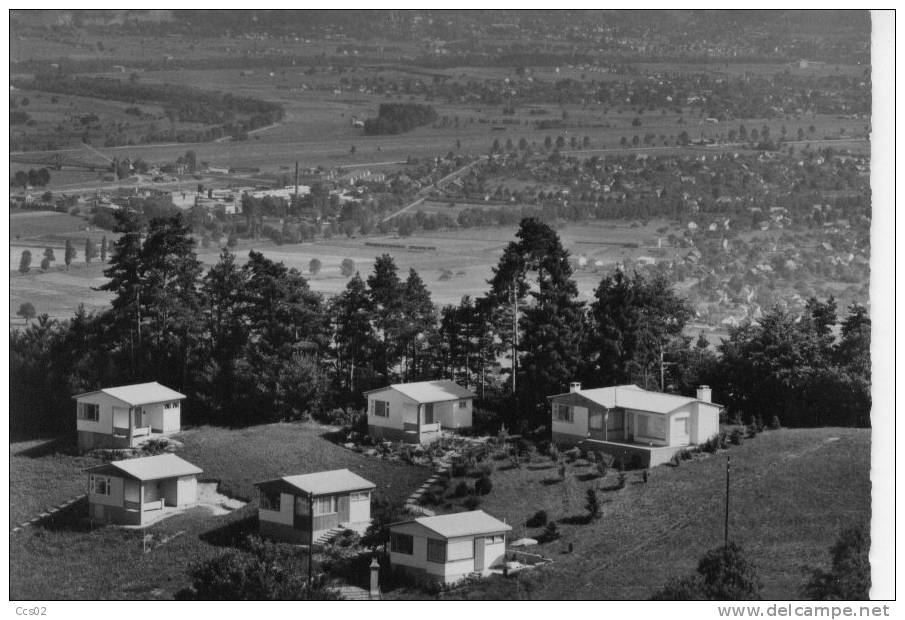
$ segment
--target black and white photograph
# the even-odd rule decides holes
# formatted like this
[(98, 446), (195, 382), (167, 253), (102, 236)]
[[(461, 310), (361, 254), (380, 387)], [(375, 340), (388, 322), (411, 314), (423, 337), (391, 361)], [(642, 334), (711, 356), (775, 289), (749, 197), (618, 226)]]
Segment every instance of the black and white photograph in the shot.
[(894, 124), (895, 12), (860, 9), (726, 9), (382, 8), (374, 5), (336, 9), (8, 9), (9, 67), (8, 584), (11, 615), (69, 617), (69, 601), (90, 601), (99, 614), (113, 601), (175, 601), (174, 607), (141, 606), (143, 616), (189, 609), (194, 601), (309, 601), (314, 611), (344, 601), (608, 601), (562, 611), (752, 616), (888, 617), (895, 601)]

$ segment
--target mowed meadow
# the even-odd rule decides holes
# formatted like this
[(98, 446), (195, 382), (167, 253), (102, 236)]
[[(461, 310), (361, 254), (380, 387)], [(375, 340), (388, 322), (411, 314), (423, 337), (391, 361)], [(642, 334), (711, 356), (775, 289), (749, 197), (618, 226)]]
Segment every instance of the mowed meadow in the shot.
[[(729, 534), (756, 566), (766, 599), (796, 599), (812, 568), (829, 566), (829, 548), (844, 526), (870, 522), (870, 430), (825, 428), (769, 430), (715, 455), (653, 469), (646, 484), (638, 472), (628, 472), (626, 488), (616, 489), (617, 472), (611, 471), (602, 481), (582, 459), (568, 465), (564, 481), (549, 458), (541, 456), (515, 470), (507, 461), (494, 461), (493, 488), (479, 507), (513, 526), (512, 538), (539, 535), (541, 528), (528, 528), (524, 522), (541, 509), (557, 522), (562, 539), (540, 544), (537, 549), (555, 562), (527, 578), (531, 585), (515, 590), (513, 584), (491, 580), (475, 589), (445, 593), (446, 598), (499, 595), (498, 585), (517, 596), (538, 599), (646, 600), (671, 577), (692, 573), (701, 554), (723, 542), (727, 457), (731, 457)], [(241, 429), (197, 427), (176, 436), (184, 445), (177, 454), (205, 469), (201, 479), (219, 480), (221, 493), (253, 502), (229, 515), (214, 516), (202, 506), (147, 528), (151, 549), (145, 554), (140, 533), (110, 526), (87, 531), (85, 500), (10, 536), (11, 596), (18, 599), (171, 598), (189, 582), (186, 570), (195, 562), (218, 555), (255, 526), (254, 482), (281, 475), (346, 467), (376, 483), (375, 499), (386, 498), (398, 505), (431, 474), (429, 469), (366, 457), (331, 443), (325, 436), (332, 428), (310, 423), (266, 425)], [(30, 442), (11, 445), (11, 503), (16, 519), (62, 502), (84, 487), (84, 469), (95, 461), (73, 455), (62, 445)], [(603, 513), (597, 521), (585, 522), (585, 490), (597, 486)]]

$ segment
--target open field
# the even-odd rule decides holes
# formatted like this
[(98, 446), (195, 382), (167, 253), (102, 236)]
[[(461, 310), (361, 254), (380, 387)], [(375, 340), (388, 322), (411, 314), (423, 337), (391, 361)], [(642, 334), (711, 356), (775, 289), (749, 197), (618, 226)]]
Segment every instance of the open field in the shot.
[[(492, 474), (493, 488), (480, 507), (513, 525), (512, 538), (540, 535), (541, 529), (524, 527), (524, 522), (542, 508), (558, 525), (563, 538), (539, 545), (540, 553), (554, 559), (554, 565), (541, 569), (531, 599), (588, 599), (631, 600), (648, 598), (671, 577), (693, 573), (700, 556), (723, 541), (726, 454), (732, 458), (730, 534), (757, 567), (765, 599), (798, 599), (798, 590), (808, 577), (806, 567), (829, 568), (829, 550), (840, 530), (849, 525), (870, 521), (870, 430), (825, 428), (767, 431), (716, 456), (683, 463), (679, 468), (666, 465), (652, 469), (648, 484), (644, 484), (638, 472), (630, 472), (626, 489), (616, 490), (617, 473), (612, 471), (601, 481), (583, 460), (569, 466), (565, 481), (560, 481), (555, 466), (545, 457), (514, 470), (496, 460), (497, 471)], [(585, 523), (585, 490), (597, 486), (603, 514), (597, 522)], [(575, 552), (566, 551), (571, 542)]]
[[(89, 532), (81, 520), (88, 511), (83, 500), (47, 520), (10, 535), (10, 561), (16, 569), (10, 578), (11, 599), (172, 599), (176, 592), (189, 584), (186, 572), (192, 564), (222, 553), (231, 537), (256, 528), (255, 503), (226, 516), (214, 516), (203, 506), (145, 528), (158, 545), (162, 539), (174, 537), (163, 546), (142, 554), (142, 533), (105, 526)], [(253, 482), (277, 476), (335, 468), (348, 468), (378, 484), (374, 498), (387, 498), (399, 504), (430, 475), (430, 470), (371, 459), (332, 444), (321, 436), (330, 428), (312, 424), (276, 424), (237, 430), (203, 427), (185, 431), (177, 437), (186, 446), (177, 453), (204, 469), (203, 479), (219, 479), (221, 491), (253, 498)], [(84, 489), (85, 479), (82, 469), (94, 461), (43, 448), (35, 442), (11, 444), (11, 509), (15, 515), (36, 516), (26, 511), (57, 504)]]

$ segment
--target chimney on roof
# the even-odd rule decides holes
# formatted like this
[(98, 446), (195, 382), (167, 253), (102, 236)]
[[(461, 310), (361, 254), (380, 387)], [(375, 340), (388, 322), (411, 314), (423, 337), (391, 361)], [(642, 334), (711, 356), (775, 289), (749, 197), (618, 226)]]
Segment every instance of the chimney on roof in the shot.
[(697, 399), (704, 402), (711, 402), (711, 388), (706, 385), (702, 385), (697, 388)]
[(571, 382), (569, 385), (569, 391), (570, 393), (575, 392), (580, 392), (581, 390), (581, 382)]

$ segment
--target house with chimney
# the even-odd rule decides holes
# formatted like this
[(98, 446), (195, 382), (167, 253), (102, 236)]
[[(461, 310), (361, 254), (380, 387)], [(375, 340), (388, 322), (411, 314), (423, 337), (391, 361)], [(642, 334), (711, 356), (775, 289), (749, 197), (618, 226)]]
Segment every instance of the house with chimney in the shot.
[(711, 389), (705, 385), (700, 386), (695, 397), (677, 395), (645, 390), (635, 385), (624, 385), (585, 389), (578, 382), (570, 384), (570, 392), (550, 396), (552, 439), (557, 445), (578, 446), (611, 455), (625, 463), (633, 462), (642, 467), (651, 467), (667, 462), (679, 451), (690, 446), (701, 444), (719, 433), (719, 413), (722, 407), (711, 401)]

